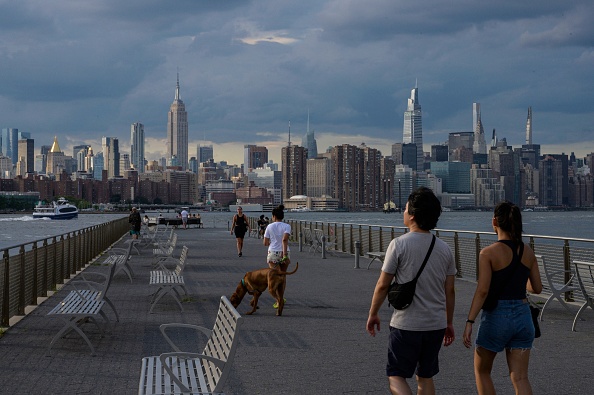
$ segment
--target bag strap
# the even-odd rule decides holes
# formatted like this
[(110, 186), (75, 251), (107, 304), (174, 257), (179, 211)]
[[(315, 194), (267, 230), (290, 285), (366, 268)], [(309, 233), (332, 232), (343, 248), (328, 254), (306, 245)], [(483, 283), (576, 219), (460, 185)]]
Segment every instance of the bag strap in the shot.
[(437, 236), (433, 235), (431, 244), (423, 262), (416, 276), (415, 277), (414, 281), (417, 281), (421, 273), (424, 269), (429, 258), (431, 254), (435, 244), (436, 237)]

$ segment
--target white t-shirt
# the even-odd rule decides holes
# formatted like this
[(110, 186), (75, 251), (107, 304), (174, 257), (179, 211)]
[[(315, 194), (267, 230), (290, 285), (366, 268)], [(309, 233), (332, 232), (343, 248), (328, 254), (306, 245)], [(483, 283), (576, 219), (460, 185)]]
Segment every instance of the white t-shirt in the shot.
[[(282, 251), (282, 242), (284, 234), (291, 234), (291, 227), (289, 224), (282, 222), (271, 222), (266, 228), (265, 232), (264, 237), (270, 239), (270, 244), (267, 251)], [(287, 251), (291, 250), (287, 245)]]
[[(426, 265), (418, 280), (414, 297), (412, 304), (405, 310), (393, 310), (390, 326), (403, 330), (420, 331), (439, 330), (447, 327), (445, 284), (447, 275), (456, 275), (455, 261), (451, 250), (445, 242), (436, 237), (435, 245)], [(432, 233), (414, 232), (409, 232), (391, 241), (387, 249), (382, 271), (391, 274), (395, 274), (395, 278), (398, 283), (405, 283), (413, 280), (422, 264), (431, 243)]]

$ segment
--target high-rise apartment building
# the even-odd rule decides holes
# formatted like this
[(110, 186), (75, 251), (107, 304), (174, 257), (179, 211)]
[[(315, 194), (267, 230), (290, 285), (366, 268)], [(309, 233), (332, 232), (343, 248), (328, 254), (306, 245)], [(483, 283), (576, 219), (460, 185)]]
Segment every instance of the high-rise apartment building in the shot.
[(306, 164), (307, 168), (307, 182), (306, 195), (309, 197), (333, 196), (332, 162), (331, 162), (330, 158), (324, 157), (320, 157), (318, 158), (314, 158), (308, 159)]
[(24, 165), (23, 165), (25, 173), (34, 173), (34, 140), (29, 138), (26, 139), (22, 139), (18, 141), (18, 155), (19, 161), (24, 161)]
[(107, 170), (108, 174), (108, 178), (112, 178), (120, 175), (120, 161), (119, 142), (118, 138), (112, 137), (103, 137), (102, 140), (103, 162), (103, 170)]
[(214, 160), (214, 156), (213, 147), (212, 145), (198, 145), (197, 148), (197, 158), (199, 163), (202, 163), (207, 162), (212, 159)]
[(283, 182), (282, 181), (283, 190), (282, 195), (284, 201), (295, 195), (306, 195), (307, 175), (307, 167), (306, 163), (307, 159), (307, 150), (303, 147), (296, 145), (284, 146), (281, 151), (282, 172)]
[(121, 155), (120, 153), (120, 175), (124, 175), (124, 172), (130, 170), (131, 166), (130, 155), (126, 153), (122, 153)]
[(474, 134), (473, 151), (476, 154), (487, 154), (487, 150), (485, 138), (484, 130), (482, 122), (481, 117), (480, 103), (473, 103), (473, 130), (472, 128)]
[(408, 100), (407, 109), (404, 114), (403, 139), (403, 143), (414, 143), (417, 147), (417, 151), (416, 155), (417, 159), (414, 169), (420, 174), (418, 175), (424, 174), (424, 156), (423, 149), (422, 126), (422, 115), (421, 106), (418, 97), (418, 88), (416, 87), (411, 90), (411, 95)]
[(138, 173), (144, 173), (145, 144), (144, 131), (144, 124), (137, 122), (131, 125), (131, 135), (130, 142), (131, 146), (130, 161), (134, 168)]
[(167, 160), (169, 161), (174, 155), (177, 159), (177, 165), (181, 167), (184, 171), (188, 166), (188, 121), (184, 103), (180, 97), (179, 74), (177, 80), (175, 96), (174, 100), (170, 107), (170, 110), (168, 114), (167, 135)]
[(253, 145), (244, 145), (244, 173), (248, 173), (249, 169), (263, 168), (268, 161), (268, 150), (266, 147)]
[(557, 159), (550, 155), (545, 155), (539, 164), (539, 201), (542, 206), (563, 206), (563, 164), (561, 160)]

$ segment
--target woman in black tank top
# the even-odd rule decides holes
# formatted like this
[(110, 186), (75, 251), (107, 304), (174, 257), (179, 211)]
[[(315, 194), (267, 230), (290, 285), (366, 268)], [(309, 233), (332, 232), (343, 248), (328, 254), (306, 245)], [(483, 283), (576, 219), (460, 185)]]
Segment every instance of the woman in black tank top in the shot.
[(237, 215), (234, 215), (230, 233), (235, 235), (236, 239), (238, 256), (241, 257), (242, 255), (243, 240), (246, 232), (249, 232), (249, 223), (247, 217), (243, 214), (242, 207), (237, 207)]
[(534, 337), (534, 327), (526, 297), (526, 290), (537, 294), (542, 291), (542, 284), (536, 258), (531, 248), (522, 243), (522, 222), (520, 209), (510, 202), (501, 202), (495, 209), (492, 225), (498, 237), (498, 241), (482, 250), (479, 257), (479, 268), (477, 288), (470, 309), (463, 336), (465, 347), (470, 348), (472, 344), (472, 331), (473, 325), (481, 309), (480, 325), (475, 341), (474, 364), (477, 389), (479, 394), (494, 394), (495, 390), (491, 376), (493, 362), (498, 352), (505, 350), (512, 383), (517, 394), (533, 394), (528, 377), (528, 370), (530, 351)]

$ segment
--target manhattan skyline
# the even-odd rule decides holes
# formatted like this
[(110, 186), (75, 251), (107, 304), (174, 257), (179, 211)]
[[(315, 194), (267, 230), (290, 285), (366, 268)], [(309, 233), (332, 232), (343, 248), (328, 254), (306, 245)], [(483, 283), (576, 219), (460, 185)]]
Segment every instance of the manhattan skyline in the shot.
[(119, 138), (121, 152), (129, 152), (130, 125), (136, 122), (144, 124), (147, 160), (165, 157), (167, 116), (178, 67), (188, 119), (190, 157), (198, 144), (213, 145), (215, 159), (241, 163), (243, 145), (252, 144), (269, 147), (270, 158), (279, 164), (281, 148), (286, 145), (290, 120), (292, 140), (298, 143), (306, 133), (308, 110), (320, 153), (338, 143), (358, 145), (363, 142), (388, 156), (391, 144), (402, 141), (402, 118), (411, 89), (417, 80), (423, 108), (423, 148), (446, 141), (449, 132), (471, 132), (473, 102), (481, 103), (481, 123), (489, 137), (492, 129), (517, 148), (526, 140), (526, 110), (532, 106), (534, 143), (541, 144), (543, 153), (575, 152), (579, 158), (594, 150), (594, 79), (590, 76), (594, 65), (594, 3), (585, 0), (562, 4), (555, 2), (503, 1), (495, 4), (425, 1), (414, 6), (400, 1), (328, 1), (190, 2), (174, 6), (130, 0), (125, 6), (107, 2), (90, 7), (73, 7), (59, 0), (48, 5), (26, 0), (0, 6), (5, 19), (0, 39), (0, 128), (17, 128), (35, 138), (36, 152), (58, 135), (64, 151), (85, 143), (99, 149), (102, 135)]

